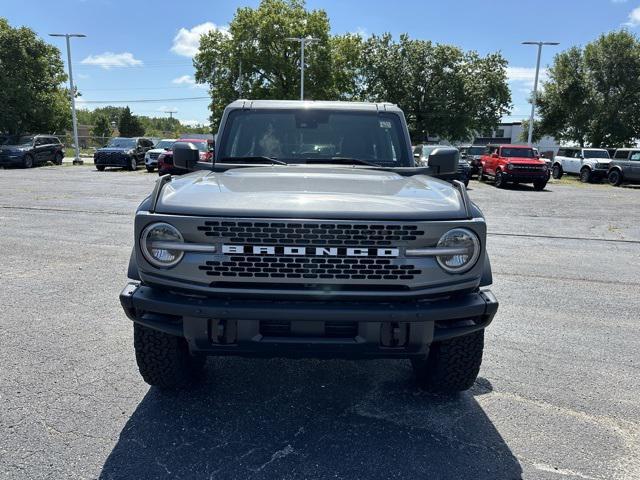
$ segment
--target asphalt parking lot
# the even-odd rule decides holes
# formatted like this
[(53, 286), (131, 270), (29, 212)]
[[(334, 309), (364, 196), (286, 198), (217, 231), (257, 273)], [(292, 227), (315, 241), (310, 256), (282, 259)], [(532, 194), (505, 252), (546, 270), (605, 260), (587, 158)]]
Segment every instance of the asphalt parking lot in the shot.
[(412, 382), (410, 365), (403, 361), (351, 361), (209, 359), (206, 381), (192, 392), (164, 394), (144, 384), (137, 372), (132, 345), (132, 327), (118, 304), (132, 242), (132, 218), (136, 206), (150, 190), (157, 174), (117, 171), (97, 172), (90, 166), (0, 170), (0, 249), (2, 256), (0, 300), (0, 479), (52, 478), (187, 478), (522, 479), (640, 479), (640, 189), (581, 184), (571, 179), (550, 183), (543, 193), (524, 187), (501, 190), (472, 180), (469, 193), (485, 212), (490, 234), (488, 239), (500, 312), (487, 332), (485, 356), (480, 376), (472, 390), (453, 399), (421, 393)]

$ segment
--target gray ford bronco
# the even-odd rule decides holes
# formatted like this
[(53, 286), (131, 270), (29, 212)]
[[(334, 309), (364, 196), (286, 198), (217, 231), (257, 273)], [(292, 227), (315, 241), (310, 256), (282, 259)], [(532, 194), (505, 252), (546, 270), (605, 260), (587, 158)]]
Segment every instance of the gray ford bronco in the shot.
[(145, 382), (163, 388), (186, 387), (199, 377), (207, 355), (233, 355), (263, 357), (387, 358), (411, 360), (420, 387), (434, 391), (453, 392), (467, 389), (475, 382), (482, 359), (484, 332), (499, 307), (494, 295), (486, 288), (493, 281), (486, 249), (486, 223), (480, 210), (470, 200), (461, 181), (449, 183), (436, 177), (450, 178), (457, 169), (457, 150), (445, 147), (432, 151), (427, 167), (415, 167), (405, 117), (398, 107), (385, 103), (270, 101), (239, 100), (226, 107), (219, 129), (215, 164), (199, 162), (198, 148), (184, 141), (174, 145), (174, 164), (193, 172), (177, 177), (163, 176), (137, 210), (135, 221), (135, 245), (127, 273), (131, 280), (119, 296), (126, 315), (134, 322), (134, 343), (138, 365)]

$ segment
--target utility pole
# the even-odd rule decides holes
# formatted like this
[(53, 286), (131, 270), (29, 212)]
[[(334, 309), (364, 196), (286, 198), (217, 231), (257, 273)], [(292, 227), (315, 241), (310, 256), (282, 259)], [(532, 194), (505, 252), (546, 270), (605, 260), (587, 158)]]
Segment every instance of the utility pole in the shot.
[(66, 33), (64, 34), (48, 34), (53, 37), (65, 37), (66, 43), (69, 75), (70, 91), (72, 110), (72, 120), (75, 149), (75, 157), (73, 161), (73, 165), (81, 165), (84, 163), (80, 158), (79, 142), (78, 138), (77, 121), (75, 102), (75, 89), (73, 81), (72, 66), (71, 55), (70, 38), (72, 37), (85, 38), (86, 34), (72, 34)]
[(300, 92), (300, 100), (304, 100), (304, 81), (305, 59), (305, 46), (319, 41), (319, 39), (311, 37), (290, 37), (285, 40), (299, 42), (301, 46), (301, 69)]
[(178, 112), (176, 111), (178, 110), (172, 109), (174, 110), (164, 110), (164, 112), (169, 114), (170, 115), (170, 119), (173, 119), (173, 114)]
[(535, 111), (537, 99), (537, 94), (539, 75), (541, 57), (542, 49), (543, 45), (555, 46), (559, 45), (559, 42), (528, 41), (526, 42), (522, 42), (523, 45), (538, 45), (537, 61), (534, 84), (531, 112), (529, 121), (528, 136), (528, 145), (532, 147), (532, 142), (534, 121)]

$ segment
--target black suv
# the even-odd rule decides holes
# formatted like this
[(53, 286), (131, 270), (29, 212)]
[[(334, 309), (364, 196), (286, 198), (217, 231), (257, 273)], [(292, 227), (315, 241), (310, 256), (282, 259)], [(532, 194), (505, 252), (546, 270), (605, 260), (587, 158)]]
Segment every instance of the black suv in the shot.
[(0, 147), (0, 166), (19, 166), (25, 168), (30, 168), (38, 164), (43, 164), (49, 162), (59, 165), (61, 164), (64, 156), (64, 146), (57, 137), (50, 135), (17, 135), (8, 137)]
[(121, 167), (132, 171), (137, 169), (137, 165), (144, 164), (144, 157), (146, 152), (153, 148), (154, 144), (151, 139), (139, 137), (132, 138), (122, 137), (116, 137), (109, 140), (106, 146), (97, 150), (94, 154), (94, 163), (97, 170), (102, 171), (107, 167)]

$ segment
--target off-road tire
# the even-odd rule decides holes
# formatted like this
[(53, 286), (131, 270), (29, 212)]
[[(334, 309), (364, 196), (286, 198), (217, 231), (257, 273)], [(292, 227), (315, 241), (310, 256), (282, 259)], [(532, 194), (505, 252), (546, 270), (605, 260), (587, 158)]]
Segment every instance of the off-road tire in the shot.
[(475, 382), (481, 365), (484, 345), (484, 329), (479, 331), (460, 337), (433, 343), (430, 348), (428, 356), (424, 359), (412, 359), (411, 361), (418, 384), (422, 389), (433, 392), (448, 393), (453, 393), (469, 389)]
[(623, 177), (622, 172), (616, 169), (613, 170), (608, 173), (608, 180), (611, 185), (615, 186), (619, 186), (621, 185), (623, 181)]
[(103, 165), (96, 165), (96, 169), (101, 172), (105, 170), (105, 166)]
[(34, 160), (32, 156), (28, 154), (24, 156), (23, 161), (22, 167), (25, 168), (32, 168), (34, 165)]
[(502, 172), (498, 169), (495, 174), (494, 185), (498, 188), (503, 188), (505, 187), (507, 182), (504, 179)]
[(552, 177), (555, 179), (561, 179), (563, 175), (563, 171), (561, 167), (557, 164), (553, 166), (552, 171)]
[(54, 159), (53, 163), (56, 165), (62, 165), (63, 160), (63, 156), (61, 153), (57, 153), (54, 158)]
[(189, 351), (187, 343), (183, 338), (156, 331), (138, 324), (134, 322), (134, 345), (138, 367), (141, 375), (146, 383), (164, 389), (177, 389), (186, 387), (194, 383), (202, 372), (206, 359), (202, 356), (194, 356)]
[(540, 191), (544, 190), (547, 184), (547, 180), (537, 180), (533, 182), (533, 187), (535, 191)]
[(580, 172), (580, 181), (583, 183), (590, 183), (592, 175), (590, 169), (588, 168), (583, 168)]

